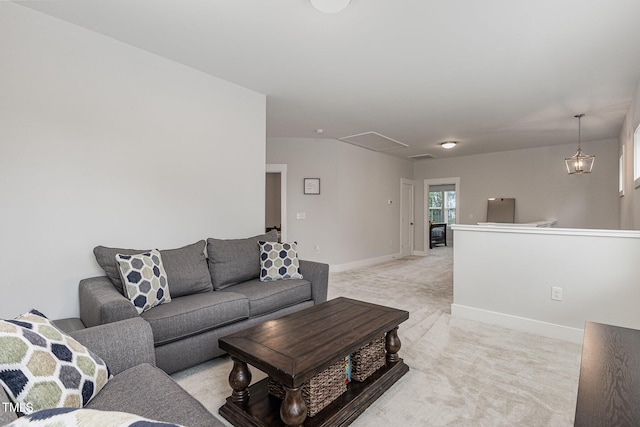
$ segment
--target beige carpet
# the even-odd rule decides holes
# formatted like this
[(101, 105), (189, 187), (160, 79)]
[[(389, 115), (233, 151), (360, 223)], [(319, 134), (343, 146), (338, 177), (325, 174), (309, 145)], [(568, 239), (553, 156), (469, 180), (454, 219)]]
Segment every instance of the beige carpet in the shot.
[[(451, 317), (449, 308), (452, 301), (452, 249), (438, 246), (429, 257), (410, 257), (372, 267), (330, 275), (329, 299), (344, 296), (403, 309), (410, 311), (410, 319), (400, 325), (399, 333), (402, 343), (400, 355), (410, 367), (410, 371), (360, 416), (352, 425), (358, 427), (387, 426), (573, 426), (581, 350), (579, 345)], [(231, 392), (227, 382), (232, 363), (227, 356), (175, 374), (173, 378), (215, 414)], [(252, 369), (254, 382), (265, 377), (258, 370)]]

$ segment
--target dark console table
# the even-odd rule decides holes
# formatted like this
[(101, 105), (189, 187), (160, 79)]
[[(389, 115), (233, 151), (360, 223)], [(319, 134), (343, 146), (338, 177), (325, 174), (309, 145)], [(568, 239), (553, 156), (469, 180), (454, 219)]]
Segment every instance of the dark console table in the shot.
[(583, 345), (575, 421), (575, 426), (640, 426), (640, 331), (626, 328), (590, 322), (586, 322)]

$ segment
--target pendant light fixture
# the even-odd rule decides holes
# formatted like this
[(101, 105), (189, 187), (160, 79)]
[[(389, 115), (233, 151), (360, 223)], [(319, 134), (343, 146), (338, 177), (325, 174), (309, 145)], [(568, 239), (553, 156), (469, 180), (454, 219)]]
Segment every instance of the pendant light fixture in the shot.
[(574, 116), (574, 117), (578, 118), (578, 150), (574, 156), (565, 159), (565, 162), (568, 174), (574, 174), (578, 175), (591, 173), (596, 156), (584, 154), (581, 148), (581, 119), (585, 114), (579, 114)]
[(349, 4), (351, 0), (309, 0), (313, 7), (322, 12), (327, 13), (336, 13), (341, 11), (346, 8)]

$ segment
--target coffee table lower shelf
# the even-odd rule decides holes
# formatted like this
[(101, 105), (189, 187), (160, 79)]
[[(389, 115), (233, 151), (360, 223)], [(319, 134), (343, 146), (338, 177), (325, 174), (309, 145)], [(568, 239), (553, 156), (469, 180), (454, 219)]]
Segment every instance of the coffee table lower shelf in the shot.
[[(401, 360), (393, 363), (387, 362), (385, 366), (374, 373), (363, 382), (352, 381), (348, 386), (347, 391), (313, 417), (308, 417), (303, 424), (307, 427), (334, 426), (346, 426), (350, 424), (369, 406), (393, 384), (409, 371), (409, 367)], [(285, 426), (279, 415), (281, 400), (268, 394), (267, 389), (267, 378), (249, 387), (250, 395), (249, 400), (245, 403), (235, 403), (229, 397), (219, 411), (221, 415), (235, 426), (250, 426), (254, 427), (273, 426)]]

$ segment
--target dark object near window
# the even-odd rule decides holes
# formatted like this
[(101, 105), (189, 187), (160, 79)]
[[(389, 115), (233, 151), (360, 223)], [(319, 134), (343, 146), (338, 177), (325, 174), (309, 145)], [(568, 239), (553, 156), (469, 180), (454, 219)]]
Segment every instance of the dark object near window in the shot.
[(431, 223), (430, 226), (430, 230), (429, 237), (430, 235), (429, 244), (430, 249), (432, 249), (434, 245), (443, 244), (447, 247), (446, 238), (447, 227), (446, 223)]
[(488, 200), (487, 211), (487, 222), (504, 223), (515, 223), (515, 198), (491, 198)]

